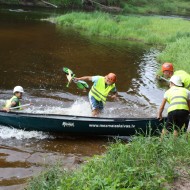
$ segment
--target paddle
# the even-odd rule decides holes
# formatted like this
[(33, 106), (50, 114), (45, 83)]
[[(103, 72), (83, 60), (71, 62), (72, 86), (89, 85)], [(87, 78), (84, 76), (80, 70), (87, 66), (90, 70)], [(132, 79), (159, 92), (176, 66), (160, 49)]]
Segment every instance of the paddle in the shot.
[(32, 105), (31, 102), (30, 104), (26, 104), (19, 106), (13, 107), (8, 108), (11, 110), (12, 110), (25, 107)]
[(169, 80), (161, 76), (157, 75), (157, 79), (162, 80), (163, 80), (169, 83)]
[(68, 82), (66, 86), (67, 87), (69, 87), (69, 85), (71, 82), (72, 80), (75, 84), (76, 82), (77, 87), (80, 89), (88, 89), (89, 87), (89, 86), (85, 81), (81, 80), (76, 80), (75, 77), (75, 73), (74, 75), (73, 71), (66, 67), (63, 67), (63, 72), (65, 73), (68, 80)]

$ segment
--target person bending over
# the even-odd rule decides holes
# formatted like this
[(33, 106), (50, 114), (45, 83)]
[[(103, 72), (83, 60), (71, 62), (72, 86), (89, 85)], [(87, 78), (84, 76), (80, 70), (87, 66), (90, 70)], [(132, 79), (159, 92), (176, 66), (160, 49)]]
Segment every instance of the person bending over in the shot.
[(78, 80), (83, 80), (92, 81), (93, 83), (93, 85), (89, 93), (89, 101), (91, 106), (92, 112), (92, 116), (98, 116), (102, 111), (106, 102), (107, 96), (108, 98), (109, 93), (112, 93), (111, 98), (115, 99), (117, 96), (117, 91), (115, 83), (116, 83), (116, 76), (114, 73), (110, 73), (105, 76), (85, 76), (78, 78), (75, 79)]

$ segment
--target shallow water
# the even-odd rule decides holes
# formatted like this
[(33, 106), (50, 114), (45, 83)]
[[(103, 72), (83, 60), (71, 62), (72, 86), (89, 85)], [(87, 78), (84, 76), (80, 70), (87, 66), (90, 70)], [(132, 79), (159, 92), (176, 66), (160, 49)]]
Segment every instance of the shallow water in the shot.
[[(77, 88), (75, 84), (70, 84), (69, 88), (66, 87), (67, 81), (65, 76), (62, 71), (62, 67), (68, 67), (73, 70), (77, 76), (92, 75), (105, 75), (110, 72), (115, 72), (118, 77), (117, 87), (119, 94), (119, 101), (113, 101), (108, 99), (104, 113), (99, 117), (156, 117), (156, 113), (164, 92), (163, 88), (158, 85), (155, 79), (155, 73), (158, 66), (155, 60), (158, 51), (142, 44), (116, 40), (86, 37), (81, 35), (76, 31), (70, 28), (61, 29), (57, 27), (52, 23), (40, 21), (41, 18), (46, 18), (53, 15), (60, 14), (55, 12), (40, 12), (36, 10), (9, 8), (3, 8), (0, 12), (0, 69), (1, 73), (0, 78), (0, 107), (4, 104), (6, 99), (9, 99), (12, 95), (12, 90), (14, 86), (19, 85), (23, 86), (25, 91), (22, 102), (24, 104), (32, 101), (33, 105), (24, 110), (29, 113), (43, 113), (90, 116), (91, 112), (87, 96), (88, 92), (83, 92)], [(71, 169), (75, 167), (87, 157), (104, 152), (106, 147), (114, 139), (106, 137), (95, 137), (65, 136), (32, 131), (28, 132), (14, 129), (0, 125), (0, 189), (22, 189), (28, 177), (35, 175), (44, 168), (44, 164), (48, 164), (60, 160), (66, 169)]]

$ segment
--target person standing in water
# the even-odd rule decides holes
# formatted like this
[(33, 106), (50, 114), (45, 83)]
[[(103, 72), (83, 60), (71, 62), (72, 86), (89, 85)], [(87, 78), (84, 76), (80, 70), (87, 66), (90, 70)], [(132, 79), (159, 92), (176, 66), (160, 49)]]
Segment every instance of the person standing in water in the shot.
[(89, 93), (89, 101), (91, 106), (92, 112), (92, 116), (93, 116), (97, 117), (102, 111), (106, 102), (107, 96), (108, 98), (109, 93), (113, 93), (112, 94), (111, 98), (115, 99), (117, 96), (118, 95), (115, 83), (117, 78), (115, 74), (114, 73), (110, 73), (105, 76), (85, 76), (77, 78), (75, 79), (77, 80), (81, 80), (92, 81), (93, 83), (93, 85)]

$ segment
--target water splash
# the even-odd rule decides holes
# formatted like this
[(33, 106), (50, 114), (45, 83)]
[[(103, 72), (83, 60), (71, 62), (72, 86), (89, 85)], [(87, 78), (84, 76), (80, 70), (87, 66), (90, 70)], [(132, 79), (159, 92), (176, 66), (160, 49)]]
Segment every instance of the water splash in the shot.
[(68, 115), (72, 115), (87, 116), (91, 116), (91, 111), (89, 102), (85, 101), (83, 98), (79, 98), (81, 99), (76, 100), (72, 106), (67, 111)]
[(41, 139), (52, 138), (48, 133), (33, 131), (26, 131), (13, 128), (2, 126), (0, 124), (0, 138), (3, 139), (9, 139), (13, 138), (19, 140), (35, 138), (36, 139)]
[[(91, 111), (89, 102), (83, 99), (84, 98), (80, 98), (75, 101), (74, 102), (71, 106), (67, 108), (54, 106), (46, 105), (32, 106), (25, 109), (24, 108), (24, 112), (29, 113), (49, 114), (69, 115), (89, 116), (91, 116)], [(47, 133), (36, 131), (26, 131), (8, 127), (2, 126), (0, 126), (0, 138), (3, 139), (9, 139), (14, 138), (18, 140), (29, 139), (33, 138), (38, 139), (44, 139), (55, 138)], [(0, 103), (1, 105), (1, 101), (0, 99)], [(4, 102), (3, 99), (2, 102)]]
[(28, 108), (24, 110), (24, 112), (29, 113), (49, 114), (53, 114), (68, 115), (72, 115), (87, 116), (91, 116), (91, 112), (90, 105), (88, 101), (81, 97), (74, 101), (74, 103), (70, 106), (65, 108), (62, 104), (58, 104), (62, 106), (56, 106), (44, 105), (28, 107)]

